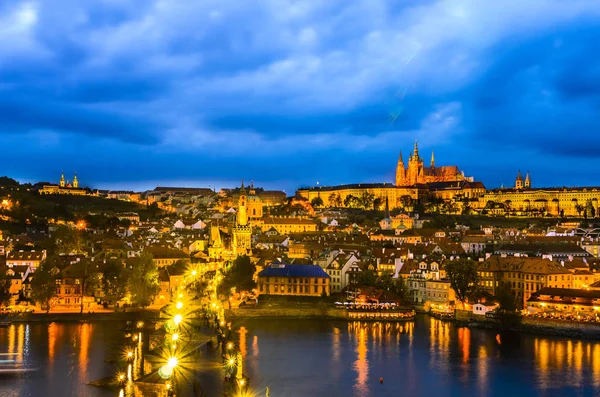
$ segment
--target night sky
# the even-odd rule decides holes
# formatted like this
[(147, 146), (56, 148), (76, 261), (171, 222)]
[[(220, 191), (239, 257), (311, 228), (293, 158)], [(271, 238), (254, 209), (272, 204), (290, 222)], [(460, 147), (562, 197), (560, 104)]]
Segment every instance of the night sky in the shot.
[(63, 169), (68, 179), (76, 170), (81, 184), (97, 188), (145, 190), (158, 185), (231, 186), (254, 179), (256, 185), (293, 191), (303, 185), (393, 181), (398, 152), (402, 149), (406, 160), (416, 138), (427, 164), (434, 148), (437, 165), (456, 165), (489, 187), (512, 185), (518, 170), (531, 171), (533, 186), (600, 185), (600, 0), (431, 1), (335, 0), (96, 1), (74, 0), (30, 1), (0, 0), (0, 143), (3, 149), (0, 172), (23, 181), (57, 181)]

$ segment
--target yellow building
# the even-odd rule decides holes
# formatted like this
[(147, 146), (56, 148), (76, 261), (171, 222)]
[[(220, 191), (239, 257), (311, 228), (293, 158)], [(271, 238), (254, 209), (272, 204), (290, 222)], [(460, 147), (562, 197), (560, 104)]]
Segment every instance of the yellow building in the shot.
[(531, 188), (531, 176), (528, 172), (524, 182), (520, 171), (515, 182), (515, 188), (507, 188), (495, 189), (487, 192), (476, 202), (471, 205), (475, 209), (482, 210), (486, 207), (490, 208), (492, 204), (501, 205), (508, 211), (514, 212), (518, 215), (530, 215), (535, 214), (557, 216), (582, 216), (587, 215), (588, 218), (599, 217), (600, 187), (573, 187), (551, 188)]
[(498, 287), (503, 283), (508, 283), (517, 300), (518, 306), (524, 307), (527, 301), (533, 293), (545, 287), (560, 288), (572, 288), (573, 284), (573, 274), (559, 263), (537, 257), (512, 257), (492, 256), (485, 261), (477, 264), (478, 282), (480, 287), (495, 296)]
[(59, 184), (57, 185), (52, 184), (44, 185), (38, 190), (39, 194), (56, 194), (79, 195), (86, 195), (87, 193), (85, 189), (80, 189), (78, 179), (75, 173), (72, 183), (65, 180), (64, 172), (62, 173)]
[(280, 234), (302, 233), (309, 232), (317, 232), (317, 224), (313, 221), (309, 219), (301, 218), (270, 217), (272, 218), (265, 218), (261, 226), (263, 233), (273, 228)]

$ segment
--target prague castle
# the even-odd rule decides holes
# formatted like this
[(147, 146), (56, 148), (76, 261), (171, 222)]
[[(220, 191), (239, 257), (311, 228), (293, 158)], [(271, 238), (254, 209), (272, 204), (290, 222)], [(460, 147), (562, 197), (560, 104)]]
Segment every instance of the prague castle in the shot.
[(419, 156), (418, 143), (415, 141), (413, 152), (409, 156), (408, 166), (406, 168), (403, 161), (403, 157), (401, 152), (397, 163), (395, 184), (397, 187), (404, 186), (414, 186), (437, 182), (459, 182), (467, 180), (473, 182), (473, 178), (465, 178), (464, 173), (460, 172), (457, 166), (447, 166), (435, 167), (434, 153), (432, 152), (430, 167), (425, 167), (423, 159)]
[(575, 187), (533, 188), (529, 171), (524, 180), (520, 171), (519, 171), (513, 188), (501, 188), (488, 191), (472, 204), (472, 208), (480, 212), (486, 211), (492, 214), (512, 214), (522, 216), (570, 216), (594, 218), (599, 216), (600, 187)]
[(324, 206), (333, 207), (345, 207), (352, 206), (353, 199), (358, 199), (369, 196), (373, 198), (374, 207), (381, 206), (387, 201), (391, 208), (405, 208), (409, 202), (422, 201), (432, 197), (440, 199), (449, 200), (459, 196), (470, 199), (481, 197), (485, 192), (485, 188), (481, 182), (477, 182), (471, 177), (467, 177), (455, 166), (436, 166), (433, 152), (429, 168), (424, 166), (424, 160), (420, 157), (418, 143), (415, 142), (413, 150), (410, 154), (408, 164), (404, 165), (402, 153), (397, 163), (395, 183), (384, 183), (358, 184), (302, 188), (297, 191), (297, 195), (311, 201), (318, 197), (322, 200)]

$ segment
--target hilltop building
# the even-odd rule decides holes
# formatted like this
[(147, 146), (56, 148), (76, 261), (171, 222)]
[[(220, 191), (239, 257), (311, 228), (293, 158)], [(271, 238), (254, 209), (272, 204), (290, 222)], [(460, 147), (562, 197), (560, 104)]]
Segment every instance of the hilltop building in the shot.
[(86, 195), (87, 193), (85, 189), (79, 189), (79, 181), (75, 172), (72, 182), (66, 180), (63, 172), (60, 179), (59, 184), (45, 184), (37, 191), (41, 194), (57, 194), (80, 195)]
[(391, 209), (398, 208), (410, 209), (413, 202), (432, 197), (447, 200), (451, 200), (458, 196), (471, 199), (475, 199), (485, 194), (485, 186), (480, 182), (475, 181), (473, 177), (467, 177), (455, 166), (436, 166), (433, 152), (429, 168), (424, 166), (424, 160), (420, 157), (418, 144), (416, 141), (413, 150), (409, 156), (408, 164), (405, 164), (401, 153), (396, 165), (395, 176), (395, 183), (382, 183), (356, 184), (332, 186), (319, 186), (299, 189), (296, 195), (311, 201), (319, 196), (325, 207), (349, 207), (353, 206), (352, 199), (359, 199), (372, 195), (374, 207), (376, 203), (381, 208), (386, 201)]
[(528, 171), (524, 180), (520, 171), (519, 171), (515, 180), (514, 188), (503, 188), (490, 190), (480, 197), (472, 206), (475, 210), (482, 210), (487, 207), (502, 206), (502, 212), (515, 212), (517, 215), (530, 216), (536, 215), (541, 216), (547, 215), (554, 216), (573, 216), (593, 218), (599, 216), (600, 187), (563, 187), (533, 188), (530, 174)]

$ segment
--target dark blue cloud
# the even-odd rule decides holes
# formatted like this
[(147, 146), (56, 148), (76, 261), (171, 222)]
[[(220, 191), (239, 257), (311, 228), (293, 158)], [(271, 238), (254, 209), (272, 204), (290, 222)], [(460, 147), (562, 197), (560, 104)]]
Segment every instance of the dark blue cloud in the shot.
[[(530, 7), (511, 1), (501, 3), (463, 0), (398, 2), (379, 0), (246, 3), (232, 0), (176, 2), (135, 1), (100, 3), (72, 0), (49, 3), (0, 1), (0, 144), (14, 149), (5, 155), (6, 173), (28, 180), (52, 180), (61, 169), (74, 169), (88, 185), (152, 187), (152, 183), (235, 183), (243, 178), (291, 191), (300, 185), (392, 181), (399, 149), (407, 156), (415, 138), (420, 139), (423, 158), (435, 148), (438, 164), (455, 164), (490, 187), (511, 184), (518, 169), (531, 170), (535, 185), (597, 185), (596, 170), (600, 165), (600, 58), (596, 57), (600, 4), (591, 0), (571, 4), (540, 0)], [(36, 162), (19, 161), (25, 156), (35, 156)]]

